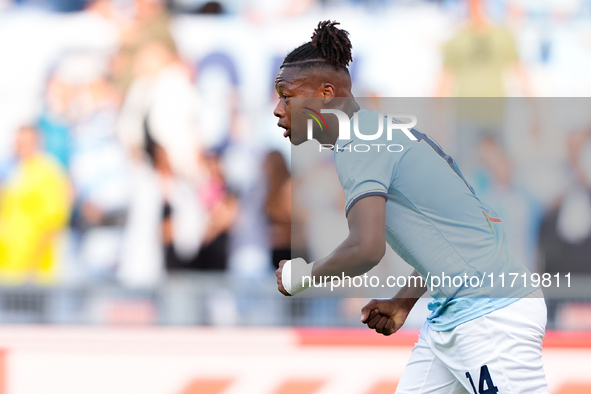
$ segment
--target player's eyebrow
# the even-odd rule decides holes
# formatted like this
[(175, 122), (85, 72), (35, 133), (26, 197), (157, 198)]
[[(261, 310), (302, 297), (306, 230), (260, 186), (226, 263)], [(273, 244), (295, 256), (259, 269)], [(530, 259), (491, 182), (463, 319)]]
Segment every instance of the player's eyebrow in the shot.
[(288, 83), (284, 80), (279, 80), (281, 81), (276, 81), (275, 86), (276, 90), (280, 90), (282, 91), (289, 90)]

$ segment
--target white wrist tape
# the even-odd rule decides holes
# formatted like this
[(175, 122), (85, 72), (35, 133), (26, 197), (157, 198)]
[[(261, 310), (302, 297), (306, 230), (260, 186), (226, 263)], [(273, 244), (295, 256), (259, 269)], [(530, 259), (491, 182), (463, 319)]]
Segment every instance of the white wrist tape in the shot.
[[(302, 258), (295, 258), (297, 259), (289, 260), (284, 264), (281, 277), (283, 286), (290, 295), (295, 295), (309, 287), (311, 281), (313, 262), (309, 264)], [(308, 279), (304, 280), (305, 276)]]

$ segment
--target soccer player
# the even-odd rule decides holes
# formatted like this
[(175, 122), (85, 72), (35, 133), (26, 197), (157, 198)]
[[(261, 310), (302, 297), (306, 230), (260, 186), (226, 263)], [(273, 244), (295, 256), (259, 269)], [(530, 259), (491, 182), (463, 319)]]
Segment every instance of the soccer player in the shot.
[[(488, 272), (495, 274), (476, 289), (466, 284), (450, 286), (404, 287), (390, 300), (371, 300), (362, 310), (361, 321), (385, 336), (400, 329), (417, 300), (428, 289), (433, 298), (429, 305), (431, 312), (423, 326), (409, 362), (399, 383), (397, 393), (468, 393), (483, 394), (506, 393), (547, 393), (541, 353), (546, 321), (546, 307), (540, 289), (524, 286), (500, 288), (500, 274), (529, 275), (527, 269), (510, 255), (500, 220), (488, 206), (479, 200), (453, 160), (428, 136), (413, 128), (407, 133), (394, 132), (386, 139), (386, 133), (371, 143), (397, 144), (403, 147), (403, 152), (359, 153), (349, 147), (361, 141), (352, 132), (348, 140), (340, 139), (335, 115), (325, 115), (326, 129), (314, 128), (312, 136), (321, 143), (334, 146), (335, 165), (346, 196), (346, 212), (350, 234), (330, 255), (309, 264), (300, 258), (281, 262), (276, 272), (279, 291), (285, 295), (294, 295), (308, 287), (303, 278), (309, 276), (320, 279), (328, 276), (361, 275), (379, 263), (385, 252), (386, 242), (426, 280), (431, 275), (482, 277)], [(325, 21), (319, 24), (310, 40), (287, 55), (274, 82), (280, 99), (273, 113), (279, 118), (278, 125), (285, 129), (284, 135), (296, 146), (307, 140), (306, 126), (296, 116), (301, 106), (320, 113), (337, 110), (347, 114), (351, 125), (374, 132), (376, 122), (398, 122), (375, 111), (360, 109), (351, 92), (351, 80), (347, 69), (352, 47), (347, 32), (336, 27), (336, 22)]]

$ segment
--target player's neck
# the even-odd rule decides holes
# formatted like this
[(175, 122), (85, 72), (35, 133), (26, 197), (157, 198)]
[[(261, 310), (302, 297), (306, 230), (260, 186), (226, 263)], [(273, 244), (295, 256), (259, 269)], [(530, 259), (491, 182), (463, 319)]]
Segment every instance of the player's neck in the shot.
[[(323, 144), (327, 144), (334, 145), (339, 137), (339, 132), (338, 121), (336, 117), (327, 118), (328, 123), (327, 131), (319, 135), (315, 136), (319, 143)], [(339, 103), (332, 108), (337, 109), (345, 113), (351, 119), (356, 112), (359, 111), (360, 107), (352, 95), (350, 97), (342, 98), (338, 98), (334, 99)]]
[(360, 107), (356, 101), (355, 100), (353, 96), (352, 97), (351, 95), (350, 100), (346, 100), (345, 103), (343, 111), (350, 117), (348, 118), (352, 118), (355, 112), (359, 111)]

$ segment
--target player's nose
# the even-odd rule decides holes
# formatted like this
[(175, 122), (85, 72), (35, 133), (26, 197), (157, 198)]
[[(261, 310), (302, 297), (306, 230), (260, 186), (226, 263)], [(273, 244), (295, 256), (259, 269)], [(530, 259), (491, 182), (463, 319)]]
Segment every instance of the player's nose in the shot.
[(279, 118), (284, 118), (285, 116), (285, 110), (283, 104), (282, 106), (282, 102), (278, 102), (273, 112), (274, 116), (278, 117)]

